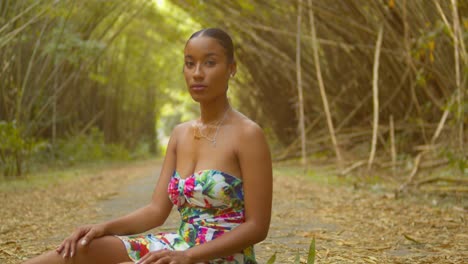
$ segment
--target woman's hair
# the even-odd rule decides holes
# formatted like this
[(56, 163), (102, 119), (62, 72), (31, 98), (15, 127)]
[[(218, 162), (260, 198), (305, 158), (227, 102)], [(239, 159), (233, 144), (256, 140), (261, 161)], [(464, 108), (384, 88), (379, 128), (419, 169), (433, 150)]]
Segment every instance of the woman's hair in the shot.
[(234, 51), (233, 42), (230, 36), (224, 31), (218, 28), (208, 28), (200, 30), (194, 33), (193, 33), (189, 39), (190, 40), (194, 38), (204, 36), (211, 37), (217, 40), (220, 44), (220, 45), (224, 47), (229, 64), (230, 63), (234, 62)]

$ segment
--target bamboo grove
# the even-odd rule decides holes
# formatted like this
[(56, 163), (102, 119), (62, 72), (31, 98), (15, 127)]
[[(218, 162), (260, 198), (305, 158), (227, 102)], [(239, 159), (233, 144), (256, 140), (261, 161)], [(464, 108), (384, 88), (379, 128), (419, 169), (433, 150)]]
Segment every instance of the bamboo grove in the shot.
[[(271, 133), (282, 147), (275, 152), (275, 159), (280, 160), (301, 156), (301, 144), (299, 126), (301, 101), (303, 101), (307, 154), (325, 152), (341, 161), (344, 173), (372, 162), (383, 167), (404, 168), (409, 161), (414, 174), (419, 166), (426, 167), (454, 162), (463, 170), (466, 166), (466, 134), (463, 130), (467, 123), (466, 87), (468, 70), (466, 49), (468, 24), (468, 2), (443, 0), (425, 1), (392, 0), (372, 1), (359, 0), (339, 1), (320, 0), (272, 1), (190, 1), (174, 0), (174, 2), (197, 19), (203, 26), (220, 25), (228, 29), (236, 37), (237, 59), (247, 76), (241, 80), (236, 95), (241, 98), (243, 111), (254, 117), (265, 127), (271, 128)], [(302, 81), (303, 99), (299, 99), (297, 85)], [(298, 70), (302, 73), (300, 81), (296, 78)], [(300, 52), (300, 68), (296, 66)], [(335, 136), (337, 144), (332, 144)]]
[[(165, 101), (169, 100), (167, 90), (183, 86), (180, 73), (181, 61), (177, 59), (189, 33), (199, 28), (181, 27), (190, 18), (203, 27), (222, 27), (235, 38), (236, 56), (240, 71), (230, 92), (241, 110), (263, 126), (272, 143), (274, 158), (280, 160), (299, 157), (303, 153), (308, 156), (320, 153), (336, 157), (345, 172), (366, 164), (371, 165), (402, 167), (410, 160), (412, 176), (421, 167), (455, 162), (466, 167), (466, 134), (464, 130), (468, 120), (466, 89), (467, 77), (468, 2), (457, 0), (330, 0), (240, 0), (236, 1), (194, 0), (172, 0), (166, 2), (179, 8), (178, 14), (172, 17), (162, 13), (153, 1), (136, 0), (130, 1), (68, 0), (60, 1), (6, 0), (0, 2), (0, 122), (13, 125), (20, 139), (44, 139), (53, 146), (56, 139), (78, 134), (87, 134), (95, 128), (102, 132), (106, 143), (121, 144), (131, 149), (142, 142), (149, 142), (155, 150), (157, 121), (161, 121), (160, 110)], [(15, 154), (3, 147), (2, 156)]]
[(118, 144), (132, 150), (145, 141), (149, 148), (153, 153), (156, 148), (156, 124), (160, 107), (165, 99), (165, 89), (171, 85), (178, 85), (169, 69), (179, 69), (179, 65), (172, 58), (181, 52), (184, 34), (179, 32), (173, 21), (166, 20), (151, 2), (142, 0), (130, 1), (107, 1), (89, 0), (85, 1), (7, 0), (0, 3), (0, 115), (2, 139), (1, 156), (3, 164), (18, 163), (15, 173), (10, 170), (6, 174), (21, 174), (20, 164), (33, 147), (53, 150), (57, 140), (79, 135), (87, 135), (96, 130), (103, 135), (104, 144)]

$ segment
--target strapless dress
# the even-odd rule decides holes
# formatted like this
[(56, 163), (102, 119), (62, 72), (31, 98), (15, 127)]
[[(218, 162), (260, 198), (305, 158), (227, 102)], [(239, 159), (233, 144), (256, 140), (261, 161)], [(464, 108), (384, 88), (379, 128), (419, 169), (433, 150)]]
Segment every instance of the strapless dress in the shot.
[[(244, 196), (243, 188), (241, 179), (220, 171), (211, 169), (199, 171), (183, 179), (176, 170), (168, 186), (169, 197), (180, 213), (181, 223), (177, 232), (152, 234), (132, 236), (118, 236), (124, 243), (129, 256), (133, 261), (137, 261), (150, 251), (165, 249), (172, 250), (185, 250), (214, 239), (235, 228), (245, 221)], [(208, 263), (252, 264), (256, 263), (253, 245), (231, 256), (212, 260)]]

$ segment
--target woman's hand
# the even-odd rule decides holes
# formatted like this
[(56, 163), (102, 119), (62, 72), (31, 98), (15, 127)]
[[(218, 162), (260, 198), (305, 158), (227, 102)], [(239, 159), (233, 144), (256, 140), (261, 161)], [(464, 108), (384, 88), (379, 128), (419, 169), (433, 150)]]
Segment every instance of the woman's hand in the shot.
[(138, 264), (192, 264), (194, 263), (186, 253), (185, 251), (160, 250), (156, 251), (152, 251), (147, 254), (136, 263)]
[(89, 244), (89, 242), (95, 238), (101, 237), (105, 234), (105, 230), (103, 224), (97, 224), (95, 225), (88, 225), (77, 228), (72, 234), (72, 235), (65, 239), (61, 244), (56, 250), (57, 253), (62, 255), (64, 259), (68, 257), (73, 257), (76, 250), (77, 244), (80, 239), (81, 245), (85, 245)]

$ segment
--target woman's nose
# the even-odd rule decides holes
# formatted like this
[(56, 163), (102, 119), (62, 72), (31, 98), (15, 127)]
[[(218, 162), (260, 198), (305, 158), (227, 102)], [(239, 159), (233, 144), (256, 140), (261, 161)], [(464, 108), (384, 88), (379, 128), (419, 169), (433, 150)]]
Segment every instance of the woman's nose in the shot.
[(201, 64), (197, 64), (195, 68), (193, 76), (196, 78), (199, 78), (204, 76), (204, 75), (203, 71), (202, 66)]

